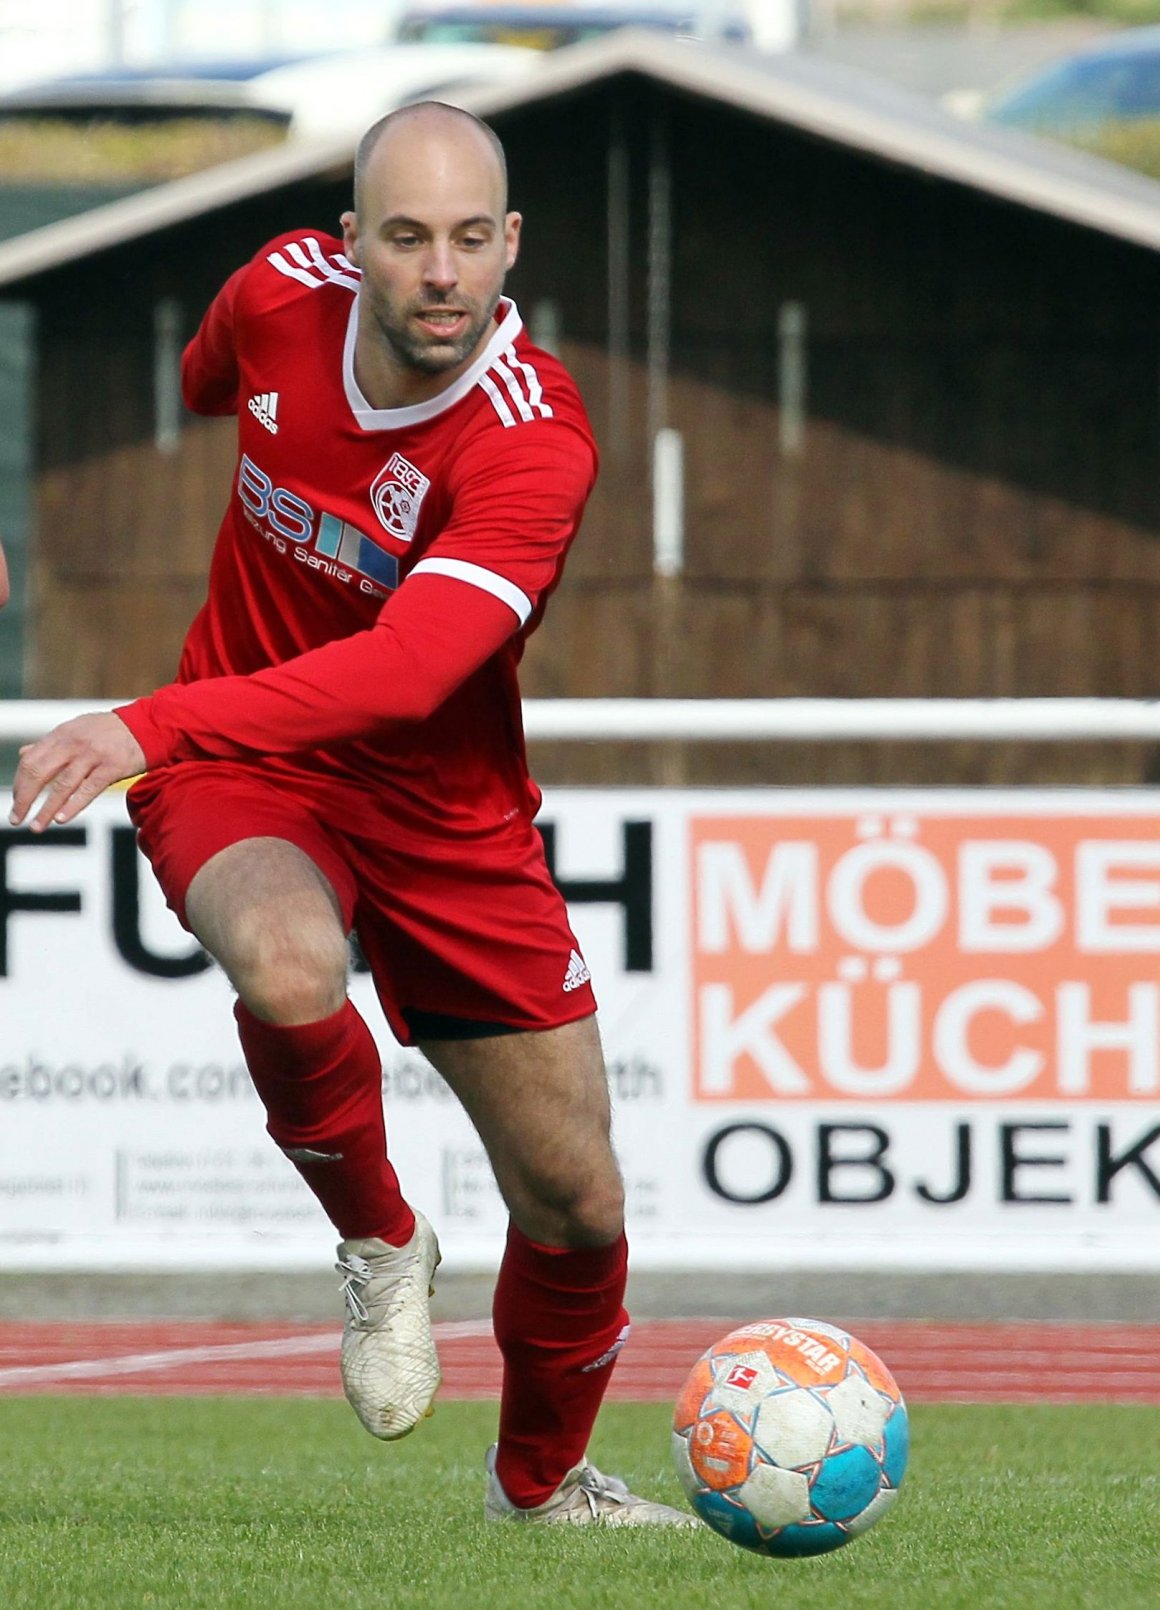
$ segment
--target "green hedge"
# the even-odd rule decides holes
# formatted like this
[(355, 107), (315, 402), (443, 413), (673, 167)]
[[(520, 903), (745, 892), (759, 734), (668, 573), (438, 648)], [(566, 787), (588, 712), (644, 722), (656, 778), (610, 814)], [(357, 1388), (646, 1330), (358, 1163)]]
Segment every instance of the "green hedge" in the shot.
[(63, 120), (0, 119), (0, 182), (153, 183), (174, 179), (283, 142), (284, 134), (279, 126), (259, 117), (210, 119), (190, 118), (128, 125), (106, 120), (77, 125)]

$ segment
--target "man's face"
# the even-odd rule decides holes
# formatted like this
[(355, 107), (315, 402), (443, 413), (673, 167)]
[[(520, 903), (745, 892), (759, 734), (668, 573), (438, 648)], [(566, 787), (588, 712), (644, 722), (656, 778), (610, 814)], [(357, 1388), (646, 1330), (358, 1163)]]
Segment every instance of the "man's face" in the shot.
[(451, 383), (485, 345), (507, 270), (516, 261), (520, 215), (504, 212), (503, 176), (486, 139), (470, 126), (419, 117), (385, 133), (373, 151), (364, 176), (358, 216), (348, 213), (343, 218), (346, 253), (363, 271), (360, 308), (382, 341), (388, 366), (416, 378), (423, 376)]

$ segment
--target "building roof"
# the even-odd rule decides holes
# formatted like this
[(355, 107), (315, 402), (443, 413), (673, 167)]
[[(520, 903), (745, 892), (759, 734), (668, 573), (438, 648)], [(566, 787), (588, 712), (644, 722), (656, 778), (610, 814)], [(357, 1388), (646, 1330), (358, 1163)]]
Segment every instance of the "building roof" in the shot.
[[(847, 68), (795, 53), (767, 56), (730, 47), (693, 44), (659, 34), (630, 29), (547, 55), (536, 72), (509, 84), (469, 87), (444, 97), (486, 118), (571, 95), (618, 77), (635, 76), (784, 125), (934, 179), (949, 182), (1151, 249), (1160, 251), (1160, 182), (1102, 159), (1011, 129), (960, 120), (935, 103)], [(40, 274), (285, 185), (323, 176), (340, 177), (352, 167), (351, 141), (346, 137), (289, 144), (144, 191), (0, 244), (0, 292), (11, 291)]]

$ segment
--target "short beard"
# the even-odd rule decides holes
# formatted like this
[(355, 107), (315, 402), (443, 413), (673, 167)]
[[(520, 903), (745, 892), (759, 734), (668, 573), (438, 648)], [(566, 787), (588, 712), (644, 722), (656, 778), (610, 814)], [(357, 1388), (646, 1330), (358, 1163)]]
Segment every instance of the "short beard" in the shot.
[[(372, 303), (371, 310), (379, 330), (395, 358), (407, 368), (428, 376), (436, 376), (461, 365), (476, 348), (493, 317), (501, 294), (497, 291), (489, 307), (470, 323), (464, 334), (456, 340), (432, 345), (412, 333), (406, 317), (396, 318), (376, 303)], [(425, 306), (438, 306), (432, 299)]]

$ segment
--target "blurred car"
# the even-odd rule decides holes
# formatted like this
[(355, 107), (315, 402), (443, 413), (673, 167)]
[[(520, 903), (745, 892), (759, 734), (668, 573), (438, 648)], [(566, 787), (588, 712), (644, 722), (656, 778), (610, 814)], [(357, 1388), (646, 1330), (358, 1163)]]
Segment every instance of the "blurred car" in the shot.
[(542, 54), (527, 47), (473, 42), (428, 44), (402, 41), (384, 47), (344, 52), (269, 70), (249, 82), (249, 93), (254, 107), (281, 108), (287, 116), (290, 136), (303, 137), (341, 133), (357, 135), (385, 112), (406, 102), (450, 93), (458, 86), (502, 83), (525, 77), (542, 66)]
[(172, 68), (129, 70), (62, 78), (0, 94), (0, 118), (56, 118), (76, 122), (98, 119), (134, 123), (193, 118), (254, 117), (280, 125), (292, 138), (358, 133), (385, 112), (410, 100), (448, 93), (457, 86), (508, 81), (533, 71), (543, 62), (540, 52), (525, 48), (474, 43), (452, 44), (401, 43), (375, 48), (305, 57), (175, 64)]
[(982, 100), (977, 113), (986, 120), (1056, 136), (1081, 135), (1109, 124), (1160, 119), (1160, 26), (1122, 30), (1018, 80), (1003, 85)]
[[(98, 118), (127, 123), (151, 122), (186, 117), (211, 117), (263, 111), (252, 102), (248, 85), (264, 72), (285, 65), (287, 58), (246, 59), (181, 62), (170, 67), (118, 68), (97, 72), (72, 74), (26, 84), (0, 95), (0, 116), (9, 119), (56, 119), (82, 123)], [(281, 108), (271, 108), (268, 114), (272, 120), (283, 124), (286, 120)]]
[(398, 20), (396, 36), (400, 41), (430, 44), (483, 44), (527, 47), (542, 51), (556, 49), (601, 36), (619, 28), (645, 28), (692, 39), (724, 40), (745, 45), (751, 41), (751, 29), (743, 10), (728, 4), (669, 3), (665, 0), (640, 0), (627, 4), (592, 3), (554, 4), (549, 0), (501, 3), (485, 0), (413, 0)]

